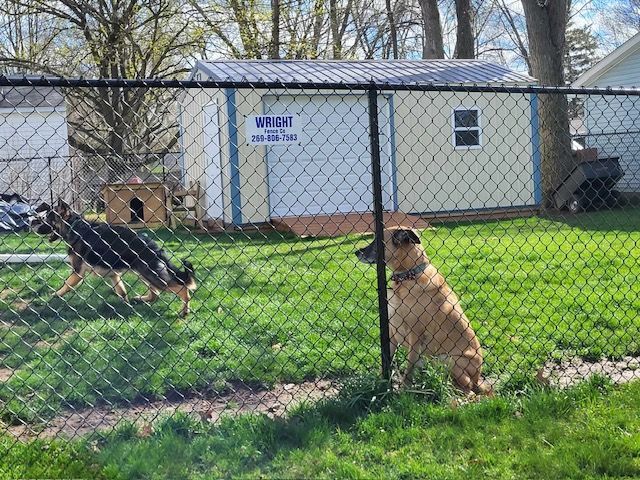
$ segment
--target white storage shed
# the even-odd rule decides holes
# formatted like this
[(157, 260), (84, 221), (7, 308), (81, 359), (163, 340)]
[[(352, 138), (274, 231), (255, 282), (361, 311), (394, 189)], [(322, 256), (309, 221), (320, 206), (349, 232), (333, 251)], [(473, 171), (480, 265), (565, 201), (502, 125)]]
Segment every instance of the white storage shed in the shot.
[[(282, 217), (328, 215), (372, 211), (372, 193), (367, 92), (361, 90), (293, 89), (216, 88), (187, 90), (181, 101), (180, 116), (183, 168), (186, 183), (199, 181), (206, 192), (208, 216), (234, 224), (259, 223)], [(409, 213), (455, 212), (536, 206), (541, 202), (537, 121), (537, 99), (528, 93), (471, 93), (403, 91), (390, 88), (378, 96), (384, 209)], [(481, 60), (388, 61), (198, 61), (191, 79), (246, 82), (279, 81), (366, 83), (441, 83), (527, 86), (536, 83), (533, 78)], [(265, 145), (256, 140), (252, 123), (265, 116), (294, 118), (299, 125), (294, 141)]]

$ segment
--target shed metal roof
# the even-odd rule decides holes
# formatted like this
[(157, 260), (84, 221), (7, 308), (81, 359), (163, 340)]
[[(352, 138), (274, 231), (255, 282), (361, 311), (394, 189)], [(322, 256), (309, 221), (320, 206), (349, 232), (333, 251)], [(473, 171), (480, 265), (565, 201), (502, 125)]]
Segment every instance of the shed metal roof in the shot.
[(0, 87), (0, 108), (8, 109), (23, 108), (54, 108), (64, 105), (64, 97), (59, 90), (53, 87), (37, 87), (21, 86), (19, 87)]
[(528, 75), (512, 71), (505, 67), (482, 60), (396, 60), (342, 61), (308, 60), (213, 60), (211, 61), (198, 61), (194, 71), (201, 70), (210, 79), (219, 81), (310, 82), (328, 82), (359, 83), (375, 81), (376, 83), (405, 84), (453, 83), (458, 84), (533, 84), (537, 81)]

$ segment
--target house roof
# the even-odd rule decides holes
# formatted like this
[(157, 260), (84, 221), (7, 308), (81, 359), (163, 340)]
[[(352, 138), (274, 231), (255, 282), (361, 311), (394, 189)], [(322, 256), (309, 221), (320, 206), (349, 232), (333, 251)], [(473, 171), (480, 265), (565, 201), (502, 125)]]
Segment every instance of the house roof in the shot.
[(194, 71), (200, 70), (212, 80), (224, 81), (307, 82), (327, 82), (360, 83), (366, 82), (387, 83), (392, 85), (441, 83), (472, 84), (502, 83), (509, 84), (531, 84), (537, 81), (528, 75), (512, 71), (503, 66), (480, 60), (370, 60), (366, 61), (308, 60), (215, 60), (213, 61), (198, 61)]
[(600, 77), (613, 67), (621, 62), (630, 55), (640, 48), (640, 33), (638, 33), (602, 59), (589, 69), (581, 74), (572, 84), (573, 87), (578, 88), (585, 86), (593, 86)]
[(21, 86), (19, 87), (0, 87), (0, 108), (10, 109), (21, 108), (54, 108), (64, 105), (64, 97), (59, 90), (53, 87), (37, 87)]

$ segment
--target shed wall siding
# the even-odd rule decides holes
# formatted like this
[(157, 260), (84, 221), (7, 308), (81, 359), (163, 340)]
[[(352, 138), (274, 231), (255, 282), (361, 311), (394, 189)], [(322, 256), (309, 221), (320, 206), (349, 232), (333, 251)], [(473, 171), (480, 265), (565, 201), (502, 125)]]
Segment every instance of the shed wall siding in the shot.
[(640, 121), (640, 97), (634, 97), (590, 96), (585, 104), (585, 124), (587, 128), (586, 147), (597, 148), (599, 157), (614, 156), (619, 157), (620, 164), (624, 172), (624, 176), (617, 184), (618, 189), (625, 192), (635, 192), (640, 191)]
[(264, 109), (262, 99), (267, 92), (263, 90), (243, 89), (236, 89), (235, 97), (236, 105), (237, 134), (239, 167), (240, 202), (242, 206), (242, 223), (258, 223), (268, 221), (270, 216), (269, 211), (269, 194), (267, 176), (266, 147), (251, 145), (247, 142), (245, 124), (246, 116), (264, 114)]
[[(220, 132), (222, 184), (224, 203), (224, 216), (226, 221), (231, 221), (232, 215), (229, 199), (231, 194), (229, 176), (229, 125), (226, 108), (226, 99), (223, 91), (219, 89), (187, 89), (180, 102), (181, 108), (182, 136), (181, 140), (183, 151), (185, 179), (186, 184), (198, 181), (202, 188), (206, 188), (208, 183), (205, 173), (207, 158), (205, 151), (206, 144), (204, 106), (217, 103)], [(209, 206), (204, 204), (205, 209)]]
[[(395, 114), (395, 135), (399, 210), (417, 213), (535, 205), (533, 174), (531, 111), (529, 95), (491, 94), (486, 96), (480, 93), (396, 92), (394, 96)], [(454, 148), (452, 138), (452, 110), (458, 107), (477, 107), (481, 110), (482, 148), (463, 150)]]

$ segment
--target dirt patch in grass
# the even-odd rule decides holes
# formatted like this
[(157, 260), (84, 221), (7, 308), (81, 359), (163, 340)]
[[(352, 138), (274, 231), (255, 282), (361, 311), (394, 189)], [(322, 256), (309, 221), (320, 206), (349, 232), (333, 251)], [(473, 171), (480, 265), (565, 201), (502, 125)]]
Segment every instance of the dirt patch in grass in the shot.
[[(330, 380), (316, 380), (294, 384), (278, 384), (271, 390), (253, 389), (245, 385), (233, 386), (224, 394), (201, 394), (190, 397), (136, 404), (125, 407), (113, 407), (105, 406), (64, 412), (48, 421), (46, 425), (23, 425), (7, 427), (8, 432), (21, 439), (64, 437), (73, 439), (101, 430), (110, 430), (123, 421), (133, 422), (141, 426), (141, 432), (148, 431), (156, 419), (180, 412), (189, 414), (203, 421), (215, 423), (224, 415), (235, 415), (245, 413), (262, 413), (272, 417), (282, 416), (294, 406), (306, 401), (312, 402), (333, 396), (338, 390), (338, 383)], [(609, 377), (614, 383), (625, 383), (640, 378), (640, 356), (627, 356), (618, 360), (607, 360), (589, 361), (575, 356), (559, 362), (547, 363), (540, 373), (540, 379), (553, 387), (564, 388), (574, 385), (595, 374)], [(0, 381), (6, 381), (14, 373), (12, 369), (0, 368)]]
[[(0, 366), (0, 383), (8, 381), (13, 374), (15, 373), (15, 370), (4, 366)], [(4, 356), (0, 356), (0, 363), (1, 365), (4, 361), (5, 357)]]
[(204, 395), (174, 400), (167, 400), (123, 407), (99, 407), (65, 412), (50, 420), (45, 426), (23, 425), (7, 427), (8, 432), (21, 439), (64, 437), (73, 439), (101, 430), (109, 430), (124, 421), (134, 422), (142, 427), (144, 432), (155, 419), (179, 412), (190, 414), (206, 422), (216, 422), (224, 415), (235, 415), (243, 413), (262, 413), (272, 417), (282, 416), (293, 407), (305, 401), (311, 402), (332, 396), (337, 392), (337, 384), (329, 380), (318, 380), (294, 384), (279, 384), (269, 390), (257, 390), (244, 386), (232, 387), (228, 393), (208, 397)]
[(11, 376), (13, 375), (14, 371), (13, 369), (8, 368), (4, 367), (0, 367), (0, 382), (4, 382), (8, 381)]
[(17, 293), (14, 289), (10, 288), (5, 288), (0, 291), (0, 300), (4, 301), (5, 300), (10, 296), (15, 294), (16, 293)]
[(63, 346), (68, 342), (71, 337), (77, 333), (75, 329), (70, 328), (59, 334), (53, 339), (42, 339), (38, 341), (33, 346), (42, 350), (57, 349)]
[(543, 370), (544, 377), (550, 385), (562, 388), (568, 387), (578, 383), (596, 374), (610, 378), (613, 382), (618, 384), (628, 382), (636, 379), (640, 379), (640, 356), (627, 356), (617, 360), (611, 360), (603, 359), (595, 361), (591, 361), (576, 357), (569, 358), (557, 363), (547, 363)]
[(18, 299), (13, 302), (12, 303), (12, 308), (17, 312), (22, 312), (28, 309), (30, 304), (30, 302), (23, 299)]
[[(11, 308), (17, 312), (21, 312), (29, 308), (30, 301), (26, 300), (22, 298), (16, 298), (11, 303)], [(10, 297), (15, 295), (19, 292), (11, 288), (4, 288), (0, 293), (0, 301), (6, 301)]]

